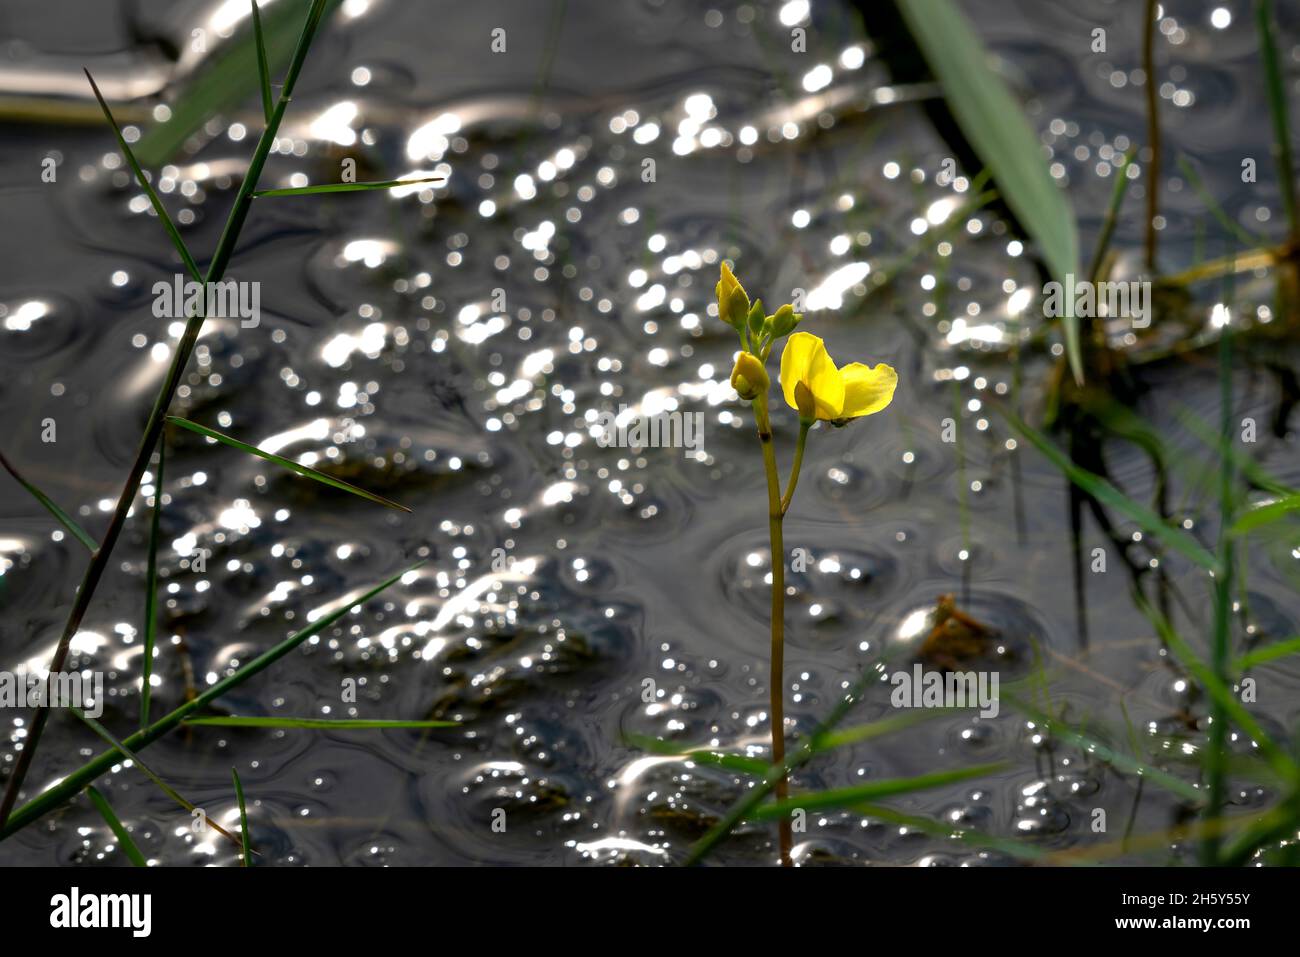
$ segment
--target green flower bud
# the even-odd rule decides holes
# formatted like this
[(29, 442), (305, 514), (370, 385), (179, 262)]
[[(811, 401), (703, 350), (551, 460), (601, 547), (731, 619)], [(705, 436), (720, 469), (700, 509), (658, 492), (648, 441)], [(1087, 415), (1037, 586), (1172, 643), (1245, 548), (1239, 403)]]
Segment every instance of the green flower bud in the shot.
[(796, 314), (790, 304), (785, 304), (771, 317), (774, 336), (778, 338), (789, 335), (803, 318), (802, 314)]
[(763, 312), (761, 299), (755, 300), (748, 313), (747, 321), (751, 339), (756, 342), (764, 327), (765, 321)]

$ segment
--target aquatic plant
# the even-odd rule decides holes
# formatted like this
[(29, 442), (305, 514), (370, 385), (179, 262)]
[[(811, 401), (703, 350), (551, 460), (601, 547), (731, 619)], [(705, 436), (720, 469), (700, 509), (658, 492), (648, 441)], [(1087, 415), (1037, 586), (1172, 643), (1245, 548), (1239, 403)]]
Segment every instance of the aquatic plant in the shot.
[[(896, 370), (883, 362), (873, 367), (857, 362), (838, 368), (821, 339), (806, 332), (793, 332), (802, 319), (788, 303), (766, 316), (760, 299), (751, 300), (727, 263), (722, 263), (716, 289), (718, 316), (736, 330), (741, 346), (730, 381), (740, 398), (750, 403), (762, 452), (767, 486), (771, 580), (770, 711), (772, 763), (779, 766), (784, 762), (784, 569), (783, 520), (792, 503), (799, 478), (808, 435), (818, 421), (840, 426), (883, 410), (891, 403), (897, 383)], [(780, 384), (786, 404), (798, 413), (799, 432), (789, 477), (782, 491), (768, 402), (770, 379), (765, 365), (776, 343), (786, 338), (780, 362)], [(791, 866), (792, 832), (788, 813), (779, 817), (780, 860), (783, 866)], [(783, 775), (774, 782), (778, 803), (788, 799), (787, 778)]]
[[(46, 696), (37, 708), (0, 803), (0, 841), (80, 792), (116, 763), (127, 758), (179, 804), (192, 812), (196, 809), (139, 760), (137, 752), (183, 724), (192, 726), (205, 724), (196, 712), (245, 682), (302, 643), (398, 581), (413, 569), (399, 572), (355, 599), (341, 604), (156, 721), (150, 722), (150, 675), (154, 656), (157, 576), (158, 516), (163, 506), (162, 469), (167, 425), (175, 425), (268, 461), (320, 483), (404, 512), (409, 509), (355, 486), (168, 412), (207, 317), (200, 295), (188, 317), (105, 534), (97, 541), (45, 494), (24, 479), (2, 455), (0, 463), (92, 554), (49, 668), (51, 676), (63, 671), (74, 638), (120, 537), (156, 448), (158, 452), (147, 560), (143, 674), (139, 730), (122, 741), (76, 709), (69, 709), (111, 746), (23, 806), (14, 808), (54, 706)], [(222, 279), (255, 198), (388, 189), (442, 178), (318, 185), (259, 191), (257, 186), (309, 50), (332, 0), (312, 0), (277, 98), (272, 91), (257, 0), (250, 0), (265, 125), (206, 272), (198, 266), (88, 71), (87, 78), (120, 149), (190, 276), (207, 288)], [(217, 718), (209, 722), (224, 726), (320, 728), (450, 727), (451, 721), (381, 721), (280, 718)], [(247, 865), (249, 850), (243, 792), (236, 776), (243, 840), (208, 822), (240, 847)], [(121, 826), (102, 794), (91, 799), (116, 834)], [(122, 841), (133, 862), (142, 863), (137, 850)]]

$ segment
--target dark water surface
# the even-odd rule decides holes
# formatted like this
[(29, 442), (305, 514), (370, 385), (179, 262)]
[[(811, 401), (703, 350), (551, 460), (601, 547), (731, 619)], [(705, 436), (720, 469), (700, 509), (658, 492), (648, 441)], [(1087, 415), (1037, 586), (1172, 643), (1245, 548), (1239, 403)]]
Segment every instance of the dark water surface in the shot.
[[(901, 378), (892, 408), (848, 428), (814, 433), (785, 538), (813, 561), (788, 581), (787, 718), (792, 734), (808, 731), (884, 644), (917, 639), (922, 615), (945, 593), (998, 632), (1003, 682), (1049, 667), (1055, 705), (1126, 741), (1122, 706), (1152, 759), (1192, 778), (1205, 708), (1132, 605), (1119, 559), (1089, 581), (1087, 647), (1075, 611), (1065, 482), (992, 411), (1001, 402), (1039, 409), (1055, 358), (1027, 343), (1018, 397), (1010, 357), (1018, 323), (1032, 333), (1037, 270), (1002, 224), (980, 211), (878, 292), (875, 278), (969, 198), (969, 182), (935, 183), (946, 150), (917, 103), (929, 90), (893, 87), (845, 4), (745, 4), (684, 1), (435, 4), (346, 2), (314, 49), (264, 184), (333, 180), (345, 155), (371, 180), (444, 167), (451, 181), (436, 193), (258, 200), (228, 275), (262, 283), (262, 325), (209, 322), (173, 411), (331, 471), (414, 509), (406, 516), (319, 487), (185, 432), (169, 438), (155, 714), (238, 667), (339, 600), (424, 557), (421, 569), (220, 702), (232, 714), (457, 719), (451, 731), (251, 731), (194, 727), (151, 746), (148, 763), (217, 822), (238, 826), (229, 768), (239, 768), (261, 857), (273, 865), (672, 862), (743, 789), (735, 775), (639, 751), (630, 735), (766, 751), (768, 549), (763, 478), (752, 422), (727, 385), (735, 339), (708, 311), (721, 258), (771, 307), (807, 290), (806, 324), (840, 361), (889, 361)], [(6, 455), (96, 535), (105, 527), (178, 332), (152, 314), (152, 284), (175, 273), (171, 249), (100, 124), (5, 126), (0, 311), (0, 433)], [(1176, 801), (1061, 744), (1049, 748), (1007, 707), (997, 720), (946, 716), (813, 762), (795, 786), (828, 787), (984, 762), (1006, 765), (980, 782), (902, 798), (897, 807), (1060, 849), (1107, 840), (1089, 829), (1094, 807), (1141, 834), (1178, 821)], [(1121, 154), (1144, 134), (1137, 3), (976, 0), (963, 4), (1022, 95), (1078, 211), (1085, 255), (1090, 252)], [(1283, 229), (1250, 4), (1231, 0), (1226, 30), (1210, 26), (1210, 4), (1171, 1), (1159, 53), (1167, 155), (1186, 154), (1233, 218), (1272, 237)], [(14, 482), (0, 480), (0, 667), (47, 665), (87, 557)], [(158, 53), (126, 31), (119, 3), (48, 2), (0, 12), (5, 67), (77, 81), (82, 63), (108, 79), (157, 75)], [(138, 714), (146, 510), (140, 501), (74, 646), (77, 667), (107, 671), (106, 724), (126, 734)], [(1174, 514), (1212, 542), (1213, 487), (1199, 471), (1212, 456), (1172, 424), (1181, 405), (1218, 421), (1213, 351), (1150, 367), (1140, 410), (1185, 459), (1167, 496)], [(210, 252), (261, 122), (253, 99), (159, 181), (193, 251)], [(860, 863), (973, 863), (1005, 860), (854, 814), (813, 815), (799, 854)], [(148, 856), (167, 864), (237, 862), (229, 843), (191, 833), (189, 817), (133, 768), (118, 768), (99, 783)], [(84, 797), (0, 845), (4, 864), (124, 862), (110, 832)], [(1300, 632), (1295, 550), (1251, 551), (1237, 650)], [(619, 407), (704, 413), (704, 450), (601, 448), (590, 431), (596, 413)], [(1300, 482), (1294, 439), (1273, 434), (1282, 379), (1243, 361), (1234, 414), (1262, 424), (1254, 453), (1280, 481)], [(1190, 264), (1204, 207), (1169, 162), (1161, 261), (1169, 272)], [(72, 718), (53, 719), (28, 782), (30, 795), (100, 750)], [(1259, 720), (1282, 736), (1299, 718), (1300, 664), (1259, 673)], [(1175, 559), (1176, 623), (1202, 648), (1211, 617), (1207, 583)], [(179, 42), (223, 4), (135, 4), (141, 21)], [(1113, 477), (1140, 499), (1152, 495), (1150, 460), (1119, 442), (1107, 454)], [(1139, 268), (1142, 169), (1117, 236), (1121, 273)], [(770, 861), (769, 834), (755, 827), (723, 848), (723, 861)], [(6, 711), (0, 760), (9, 765), (28, 715)], [(788, 468), (795, 415), (777, 412), (777, 455)], [(1272, 283), (1241, 277), (1238, 300), (1269, 305)], [(892, 714), (883, 688), (853, 712), (854, 722)], [(808, 53), (792, 54), (783, 15), (808, 27)], [(1283, 57), (1295, 68), (1295, 19), (1284, 11)], [(1233, 801), (1266, 806), (1272, 792), (1242, 784)], [(40, 158), (58, 153), (58, 183), (40, 183)], [(1109, 27), (1110, 54), (1087, 52), (1096, 25)], [(959, 409), (963, 455), (940, 433)], [(1213, 297), (1190, 308), (1191, 329), (1206, 328)], [(1241, 157), (1258, 159), (1259, 183), (1240, 183)], [(489, 53), (490, 30), (507, 28), (507, 53)], [(355, 705), (339, 700), (346, 678), (360, 685)], [(45, 418), (57, 422), (57, 443), (40, 440)], [(209, 548), (205, 573), (184, 556)], [(1084, 550), (1107, 543), (1088, 525)]]

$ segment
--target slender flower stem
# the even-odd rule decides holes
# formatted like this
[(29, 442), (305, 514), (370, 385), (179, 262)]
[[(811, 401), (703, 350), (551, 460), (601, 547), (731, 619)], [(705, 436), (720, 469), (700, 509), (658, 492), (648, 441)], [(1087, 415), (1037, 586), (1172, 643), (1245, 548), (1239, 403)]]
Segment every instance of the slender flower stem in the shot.
[(781, 501), (781, 514), (783, 517), (789, 509), (798, 482), (808, 434), (813, 422), (801, 420), (795, 455), (790, 476), (785, 493)]
[[(142, 477), (163, 428), (164, 419), (197, 342), (205, 318), (202, 314), (189, 318), (154, 405), (108, 527), (85, 572), (49, 668), (51, 675), (62, 671), (74, 638), (122, 531)], [(325, 8), (325, 0), (313, 0), (272, 116), (260, 139), (206, 274), (206, 282), (218, 282), (224, 274), (249, 211), (254, 192)], [(0, 829), (3, 829), (13, 809), (50, 714), (48, 702), (38, 706), (0, 804)]]
[[(785, 762), (784, 743), (783, 671), (784, 605), (784, 552), (782, 528), (784, 512), (780, 488), (780, 482), (767, 406), (766, 396), (760, 394), (752, 403), (763, 453), (769, 501), (769, 529), (772, 583), (771, 588), (770, 705), (771, 719), (772, 763), (779, 766)], [(780, 862), (783, 867), (792, 866), (791, 852), (793, 844), (791, 821), (786, 817), (779, 821)], [(783, 775), (775, 784), (776, 801), (784, 801), (788, 795), (788, 780)], [(800, 454), (803, 447), (801, 433)]]

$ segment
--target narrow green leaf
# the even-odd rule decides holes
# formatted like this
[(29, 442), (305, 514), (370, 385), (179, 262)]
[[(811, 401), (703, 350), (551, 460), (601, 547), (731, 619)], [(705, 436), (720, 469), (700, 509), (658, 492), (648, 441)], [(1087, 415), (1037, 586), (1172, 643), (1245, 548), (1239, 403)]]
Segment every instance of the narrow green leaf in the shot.
[(1046, 857), (1048, 852), (1036, 846), (1009, 838), (1003, 838), (970, 828), (960, 827), (943, 822), (904, 813), (885, 806), (868, 803), (857, 804), (854, 809), (868, 816), (875, 817), (940, 838), (954, 840), (967, 845), (993, 849), (1014, 858), (1033, 861)]
[[(134, 753), (98, 722), (77, 708), (69, 708), (72, 712), (123, 757), (129, 760), (165, 794), (180, 806), (192, 814), (199, 809), (169, 785)], [(235, 836), (203, 815), (207, 824), (238, 846), (239, 842)]]
[[(175, 156), (212, 117), (233, 115), (252, 96), (257, 95), (262, 82), (256, 45), (255, 24), (242, 24), (236, 35), (222, 42), (194, 75), (184, 83), (176, 99), (171, 104), (171, 116), (165, 121), (150, 125), (136, 145), (137, 156), (147, 165), (160, 165)], [(268, 68), (290, 62), (303, 24), (302, 4), (283, 0), (268, 6), (261, 17)], [(336, 9), (342, 0), (330, 0), (328, 13)], [(309, 15), (319, 23), (313, 11)]]
[(343, 183), (322, 184), (291, 188), (280, 188), (258, 191), (251, 194), (256, 197), (295, 196), (328, 193), (374, 190), (384, 190), (416, 184), (431, 183), (442, 185), (446, 183), (446, 177), (441, 175), (431, 177), (415, 178), (373, 182)]
[(1260, 50), (1265, 72), (1266, 87), (1274, 135), (1273, 151), (1278, 167), (1277, 171), (1283, 207), (1286, 214), (1292, 240), (1300, 238), (1300, 205), (1297, 201), (1294, 179), (1295, 168), (1291, 150), (1291, 137), (1289, 132), (1287, 84), (1278, 55), (1275, 39), (1279, 32), (1273, 15), (1272, 0), (1256, 0), (1255, 6)]
[(165, 429), (158, 446), (159, 450), (158, 468), (154, 483), (155, 493), (150, 525), (146, 571), (145, 615), (143, 633), (143, 656), (140, 713), (140, 729), (148, 726), (151, 701), (151, 682), (156, 641), (157, 597), (157, 556), (159, 544), (159, 526), (162, 507), (166, 432)]
[(257, 0), (250, 0), (251, 12), (258, 64), (258, 69), (265, 122), (269, 124), (274, 110), (269, 71), (269, 65), (258, 4)]
[(90, 799), (115, 835), (121, 848), (134, 865), (138, 867), (148, 867), (147, 861), (106, 799), (94, 786), (89, 786), (86, 791)]
[(1003, 412), (1012, 427), (1041, 451), (1072, 482), (1101, 503), (1126, 517), (1162, 543), (1211, 573), (1219, 573), (1219, 564), (1212, 554), (1188, 533), (1167, 523), (1154, 512), (1129, 498), (1104, 479), (1078, 466), (1045, 437), (1008, 411)]
[(242, 867), (251, 867), (251, 851), (246, 804), (242, 785), (236, 768), (232, 767), (232, 775), (239, 809), (242, 850), (241, 857)]
[(1241, 656), (1234, 660), (1232, 667), (1238, 673), (1243, 673), (1251, 669), (1276, 660), (1300, 653), (1300, 636), (1271, 644)]
[(1006, 768), (1004, 764), (991, 763), (953, 770), (929, 773), (906, 778), (887, 779), (849, 787), (800, 794), (781, 801), (759, 806), (749, 815), (752, 820), (775, 820), (787, 817), (796, 810), (811, 811), (854, 806), (861, 803), (938, 787), (987, 775)]
[(1138, 151), (1135, 145), (1125, 154), (1121, 163), (1113, 172), (1116, 181), (1100, 233), (1088, 275), (1090, 281), (1095, 282), (1099, 280), (1101, 268), (1112, 239), (1114, 230), (1118, 220), (1120, 210), (1129, 185), (1128, 168)]
[(1300, 766), (1275, 742), (1226, 685), (1204, 661), (1200, 659), (1164, 616), (1147, 599), (1135, 597), (1135, 602), (1157, 629), (1160, 635), (1174, 655), (1202, 685), (1205, 690), (1240, 729), (1250, 736), (1272, 768), (1286, 780), (1293, 783), (1300, 782)]
[[(190, 715), (228, 693), (288, 654), (308, 639), (330, 627), (354, 608), (362, 605), (423, 565), (423, 560), (385, 580), (354, 599), (339, 604), (334, 610), (280, 642), (245, 665), (232, 675), (223, 678), (145, 729), (138, 731), (123, 742), (124, 746), (135, 749), (142, 749), (162, 737), (182, 723)], [(14, 811), (0, 830), (0, 840), (7, 838), (79, 792), (119, 761), (119, 750), (115, 746), (89, 761)]]
[(1112, 748), (1072, 728), (1061, 720), (1051, 717), (1027, 702), (1014, 696), (1003, 694), (1002, 699), (1057, 738), (1095, 756), (1110, 765), (1123, 771), (1148, 778), (1172, 793), (1195, 805), (1205, 804), (1206, 795), (1192, 785), (1175, 776)]
[(1211, 214), (1227, 232), (1231, 234), (1249, 250), (1266, 244), (1267, 240), (1251, 233), (1230, 217), (1209, 191), (1186, 156), (1179, 154), (1178, 164), (1189, 184)]
[(104, 98), (88, 70), (83, 70), (105, 116), (115, 133), (121, 152), (133, 171), (140, 186), (144, 190), (182, 260), (194, 279), (203, 283), (204, 278), (156, 192), (126, 141)]
[(1244, 535), (1264, 525), (1275, 522), (1300, 509), (1300, 494), (1292, 494), (1272, 502), (1254, 508), (1244, 513), (1229, 530), (1229, 534), (1235, 537)]
[(720, 767), (741, 773), (760, 777), (766, 774), (772, 767), (767, 761), (704, 747), (683, 747), (679, 745), (659, 739), (640, 735), (629, 735), (626, 739), (629, 744), (649, 752), (665, 756), (676, 757), (691, 761), (697, 764)]
[[(942, 89), (955, 120), (987, 168), (991, 169), (997, 189), (1023, 227), (1034, 240), (1052, 276), (1063, 284), (1068, 274), (1078, 274), (1078, 240), (1074, 210), (1049, 173), (1040, 140), (1026, 120), (1020, 104), (987, 62), (988, 55), (975, 30), (953, 0), (896, 0), (898, 8)], [(1081, 382), (1084, 376), (1077, 318), (1065, 318), (1066, 351), (1074, 377)]]
[(98, 549), (98, 543), (71, 517), (38, 488), (23, 477), (1, 452), (0, 455), (0, 464), (21, 485), (71, 534), (93, 554)]
[(442, 728), (459, 726), (457, 722), (434, 720), (332, 719), (219, 716), (188, 718), (183, 723), (188, 726), (338, 730), (377, 729)]
[(184, 418), (168, 416), (167, 421), (191, 431), (276, 464), (326, 485), (358, 496), (381, 505), (410, 513), (411, 509), (324, 473), (286, 458), (263, 450)]

